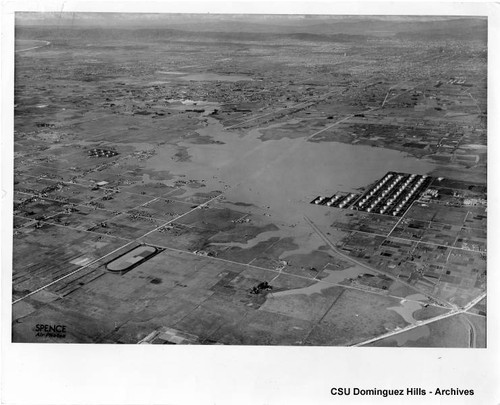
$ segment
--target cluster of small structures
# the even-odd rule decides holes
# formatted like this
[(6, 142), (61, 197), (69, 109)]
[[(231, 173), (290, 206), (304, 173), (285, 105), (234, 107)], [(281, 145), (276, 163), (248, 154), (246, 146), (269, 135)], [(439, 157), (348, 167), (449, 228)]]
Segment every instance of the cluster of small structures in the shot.
[[(394, 309), (395, 297), (406, 294), (405, 284), (450, 303), (463, 306), (486, 291), (486, 235), (487, 213), (486, 162), (487, 67), (486, 24), (482, 25), (483, 41), (446, 31), (446, 38), (427, 41), (413, 23), (406, 35), (349, 35), (339, 38), (315, 36), (218, 33), (207, 41), (208, 33), (166, 34), (159, 29), (111, 31), (97, 41), (86, 27), (57, 30), (54, 47), (16, 55), (14, 224), (12, 297), (21, 301), (13, 307), (12, 342), (33, 341), (32, 325), (41, 317), (84, 327), (71, 329), (66, 342), (151, 343), (348, 345), (407, 325)], [(331, 249), (320, 248), (288, 209), (295, 199), (283, 201), (282, 225), (270, 218), (276, 208), (265, 195), (248, 200), (238, 179), (246, 173), (251, 156), (238, 141), (253, 129), (262, 143), (303, 138), (308, 142), (336, 142), (359, 145), (402, 151), (411, 158), (422, 158), (422, 169), (432, 160), (429, 176), (389, 172), (376, 183), (357, 189), (325, 191), (310, 203), (341, 210), (324, 210), (318, 230), (329, 235)], [(220, 151), (235, 154), (222, 166), (198, 157), (197, 150), (211, 149), (231, 139)], [(52, 38), (54, 28), (16, 26), (16, 36)], [(427, 338), (409, 339), (411, 345), (454, 345), (432, 327)], [(441, 311), (431, 307), (434, 312), (417, 311), (415, 318), (426, 319)], [(318, 282), (331, 275), (337, 285), (331, 289)], [(434, 322), (431, 327), (459, 318), (462, 314)], [(213, 186), (218, 178), (220, 190), (234, 189), (225, 196)], [(61, 66), (60, 59), (70, 51), (74, 56)], [(41, 298), (32, 294), (42, 287), (48, 293)], [(214, 180), (189, 179), (195, 173)], [(363, 263), (363, 274), (350, 262)], [(460, 328), (452, 323), (451, 334)]]
[(389, 214), (393, 216), (401, 216), (409, 206), (416, 200), (432, 181), (431, 177), (424, 175), (409, 174), (389, 172), (370, 189), (366, 192), (360, 200), (354, 205), (353, 209), (382, 214)]
[(336, 194), (329, 198), (320, 196), (314, 199), (311, 203), (318, 205), (326, 205), (330, 207), (341, 208), (347, 208), (385, 215), (400, 216), (408, 209), (415, 200), (419, 198), (431, 183), (433, 178), (425, 175), (409, 174), (403, 173), (389, 172), (362, 195), (352, 193), (343, 195)]
[(351, 193), (352, 194), (347, 194), (343, 195), (339, 194), (336, 194), (331, 197), (327, 197), (319, 196), (312, 201), (311, 203), (318, 205), (326, 205), (330, 207), (343, 208), (348, 208), (351, 206), (355, 199), (359, 197), (359, 195)]
[(113, 157), (119, 154), (117, 152), (113, 150), (97, 148), (93, 148), (93, 149), (88, 150), (88, 155), (93, 158), (100, 157), (107, 157), (105, 158)]
[[(370, 186), (360, 199), (354, 203), (350, 212), (339, 216), (331, 226), (348, 234), (342, 240), (340, 249), (350, 256), (365, 261), (374, 268), (382, 270), (434, 296), (462, 305), (486, 287), (486, 251), (487, 191), (485, 185), (439, 177), (411, 175), (401, 173), (389, 172), (381, 180)], [(380, 209), (385, 207), (385, 201), (392, 201), (396, 208), (403, 202), (399, 215), (380, 215)], [(378, 285), (378, 277), (366, 283), (367, 278), (363, 276), (361, 284), (383, 289), (384, 284)], [(470, 200), (484, 201), (484, 205), (470, 205)], [(395, 208), (389, 206), (387, 213), (394, 212)]]

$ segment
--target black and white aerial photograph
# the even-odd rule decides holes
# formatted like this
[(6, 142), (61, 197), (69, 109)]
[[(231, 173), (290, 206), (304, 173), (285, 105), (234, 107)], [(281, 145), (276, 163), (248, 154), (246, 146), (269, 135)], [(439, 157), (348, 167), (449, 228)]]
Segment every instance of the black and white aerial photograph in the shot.
[[(32, 2), (23, 7), (5, 5), (2, 18), (11, 28), (2, 28), (2, 78), (11, 82), (2, 86), (2, 149), (11, 151), (2, 159), (10, 170), (1, 174), (3, 211), (2, 278), (2, 342), (9, 350), (2, 371), (36, 383), (48, 398), (29, 401), (23, 389), (12, 390), (3, 403), (78, 404), (340, 404), (404, 403), (455, 404), (498, 403), (500, 393), (492, 383), (498, 334), (494, 238), (500, 237), (488, 208), (488, 189), (492, 207), (499, 198), (492, 186), (497, 109), (498, 79), (492, 64), (499, 54), (492, 47), (500, 33), (499, 12), (493, 5), (448, 2), (441, 8), (421, 8), (408, 0), (407, 6), (353, 7), (339, 2), (337, 8), (312, 1), (237, 8), (238, 1), (189, 8), (178, 2), (129, 7), (110, 3), (70, 2)], [(105, 374), (117, 375), (117, 385), (102, 386)], [(94, 401), (88, 399), (95, 385), (104, 390)], [(147, 394), (131, 394), (135, 388), (151, 386)], [(81, 390), (70, 397), (69, 383)]]
[(437, 347), (482, 348), (486, 347), (487, 213), (487, 18), (464, 17), (144, 14), (18, 12), (15, 17), (14, 176), (12, 304), (12, 342), (164, 344)]

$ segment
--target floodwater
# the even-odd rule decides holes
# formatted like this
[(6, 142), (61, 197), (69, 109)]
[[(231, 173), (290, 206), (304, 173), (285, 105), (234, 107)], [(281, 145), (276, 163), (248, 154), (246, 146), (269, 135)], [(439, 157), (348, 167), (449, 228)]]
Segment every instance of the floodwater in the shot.
[(340, 283), (350, 278), (353, 279), (363, 274), (369, 274), (374, 275), (377, 273), (370, 272), (364, 267), (357, 265), (353, 266), (343, 270), (333, 271), (335, 270), (325, 270), (328, 274), (328, 276), (322, 280), (331, 283)]
[(277, 230), (275, 231), (267, 231), (260, 233), (254, 238), (247, 241), (246, 243), (232, 242), (217, 243), (211, 242), (211, 245), (224, 246), (233, 247), (237, 247), (245, 249), (251, 248), (257, 245), (258, 243), (266, 241), (273, 237), (283, 237), (283, 230)]
[(424, 174), (431, 172), (435, 167), (433, 163), (411, 157), (398, 151), (359, 145), (352, 145), (334, 142), (315, 143), (307, 142), (304, 138), (272, 140), (264, 142), (258, 139), (262, 132), (254, 129), (243, 135), (226, 130), (214, 118), (208, 118), (208, 125), (196, 131), (201, 135), (207, 135), (223, 144), (200, 144), (180, 143), (179, 146), (185, 146), (190, 156), (190, 162), (172, 162), (171, 158), (175, 152), (171, 146), (159, 148), (157, 155), (148, 161), (148, 168), (159, 170), (168, 170), (174, 175), (184, 175), (191, 179), (204, 180), (208, 190), (212, 187), (217, 190), (226, 185), (226, 198), (231, 201), (240, 201), (258, 206), (267, 210), (274, 221), (286, 224), (296, 224), (303, 221), (304, 207), (312, 198), (323, 193), (341, 190), (351, 192), (380, 178), (388, 171), (397, 171)]
[[(288, 228), (284, 227), (278, 230), (262, 232), (254, 238), (249, 240), (245, 243), (234, 242), (216, 243), (210, 243), (213, 245), (236, 247), (247, 249), (254, 247), (259, 243), (268, 240), (273, 237), (283, 238), (290, 237), (293, 232), (294, 244), (299, 245), (283, 252), (279, 257), (280, 260), (287, 260), (288, 257), (295, 255), (304, 255), (309, 254), (319, 249), (320, 247), (325, 245), (324, 241), (315, 233), (313, 232), (308, 224), (298, 224), (292, 231)], [(278, 226), (281, 224), (274, 224)]]
[(300, 123), (302, 121), (299, 119), (290, 119), (290, 120), (269, 125), (270, 126), (260, 128), (256, 128), (249, 131), (248, 135), (253, 135), (258, 137), (262, 136), (265, 130), (269, 130), (278, 128), (287, 125), (295, 125)]
[[(305, 226), (299, 226), (294, 229), (294, 234), (297, 245), (300, 245), (295, 249), (284, 252), (280, 257), (281, 259), (285, 259), (290, 256), (295, 255), (304, 255), (309, 254), (315, 251), (320, 247), (325, 245), (325, 243), (316, 233), (312, 232), (309, 225)], [(298, 241), (297, 235), (300, 237), (300, 243)]]
[(423, 307), (420, 303), (413, 301), (401, 301), (401, 306), (397, 307), (390, 307), (386, 309), (396, 311), (407, 323), (413, 324), (417, 322), (417, 320), (413, 318), (413, 313)]
[(428, 302), (428, 297), (422, 294), (418, 293), (414, 294), (412, 294), (405, 297), (406, 300), (416, 301), (420, 301), (424, 303)]
[(421, 301), (425, 302), (429, 300), (422, 294), (414, 294), (406, 296), (406, 298), (400, 301), (401, 306), (397, 307), (393, 307), (387, 308), (396, 312), (403, 317), (404, 320), (412, 325), (418, 321), (412, 316), (414, 312), (422, 308), (423, 304), (424, 303), (418, 302)]
[(300, 294), (311, 295), (315, 293), (320, 293), (324, 289), (332, 287), (332, 284), (338, 284), (345, 280), (349, 278), (355, 278), (362, 274), (373, 274), (368, 271), (364, 268), (359, 266), (354, 266), (344, 270), (338, 271), (325, 270), (328, 274), (328, 276), (320, 281), (310, 286), (301, 288), (277, 292), (272, 294), (274, 298), (279, 297), (290, 295), (295, 295)]

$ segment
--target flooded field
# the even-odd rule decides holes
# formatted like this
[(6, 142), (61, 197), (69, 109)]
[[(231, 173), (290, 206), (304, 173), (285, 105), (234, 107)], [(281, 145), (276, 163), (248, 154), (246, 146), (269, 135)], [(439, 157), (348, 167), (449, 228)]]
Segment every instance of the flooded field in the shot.
[(229, 200), (244, 201), (262, 207), (268, 207), (273, 216), (286, 223), (295, 223), (303, 218), (303, 203), (319, 195), (330, 195), (338, 190), (353, 191), (357, 188), (370, 183), (389, 171), (396, 171), (425, 174), (433, 170), (435, 166), (430, 162), (412, 157), (397, 151), (360, 145), (350, 145), (336, 142), (320, 143), (307, 142), (302, 138), (273, 140), (264, 142), (259, 139), (260, 133), (259, 129), (255, 129), (242, 136), (238, 133), (226, 130), (215, 120), (209, 118), (207, 126), (197, 131), (201, 135), (211, 136), (218, 144), (180, 144), (186, 147), (190, 158), (188, 162), (178, 162), (172, 166), (171, 159), (173, 153), (171, 148), (158, 148), (156, 156), (148, 160), (148, 168), (161, 171), (169, 168), (173, 174), (182, 173), (197, 179), (203, 179), (208, 187), (218, 187), (222, 184), (231, 188), (226, 195)]
[(402, 316), (405, 321), (411, 324), (418, 322), (413, 316), (414, 312), (422, 308), (422, 304), (418, 302), (414, 301), (402, 300), (401, 302), (401, 306), (397, 307), (393, 307), (387, 308), (396, 312)]
[(344, 270), (337, 271), (325, 270), (328, 275), (320, 281), (308, 287), (292, 290), (282, 291), (273, 293), (273, 297), (282, 297), (290, 295), (302, 294), (309, 295), (316, 293), (319, 293), (326, 288), (330, 288), (332, 284), (338, 284), (344, 281), (349, 278), (355, 278), (362, 274), (373, 274), (368, 271), (364, 268), (360, 266), (354, 266)]
[(259, 234), (254, 238), (249, 240), (245, 243), (232, 242), (220, 243), (216, 243), (212, 242), (211, 245), (219, 246), (238, 247), (242, 248), (249, 249), (256, 246), (261, 242), (265, 241), (275, 236), (282, 236), (283, 232), (279, 230), (277, 231), (269, 231), (263, 232)]

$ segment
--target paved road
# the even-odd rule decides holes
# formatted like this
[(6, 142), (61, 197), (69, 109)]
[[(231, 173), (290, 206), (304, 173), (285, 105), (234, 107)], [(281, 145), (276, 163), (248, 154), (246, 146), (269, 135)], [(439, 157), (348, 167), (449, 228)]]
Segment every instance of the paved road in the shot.
[(426, 292), (422, 291), (409, 283), (407, 283), (397, 277), (394, 276), (389, 273), (379, 270), (362, 262), (357, 260), (350, 256), (340, 251), (323, 233), (308, 217), (304, 217), (306, 221), (319, 236), (328, 244), (335, 254), (353, 263), (363, 267), (369, 270), (388, 277), (395, 281), (405, 285), (411, 288), (417, 292), (431, 298), (435, 301), (441, 303), (444, 307), (453, 309), (457, 307), (456, 306), (440, 298)]
[(477, 336), (476, 330), (474, 324), (469, 320), (470, 319), (466, 316), (461, 317), (463, 318), (469, 330), (469, 347), (471, 348), (475, 348), (476, 346), (476, 334)]
[[(477, 297), (464, 307), (451, 310), (450, 312), (422, 321), (418, 321), (417, 323), (409, 325), (406, 327), (381, 335), (353, 345), (353, 346), (357, 347), (366, 345), (376, 341), (390, 337), (413, 329), (428, 324), (460, 314), (466, 312), (480, 301), (486, 296), (486, 292)], [(475, 348), (475, 327), (472, 332), (471, 342), (473, 342)]]
[(50, 286), (55, 284), (81, 271), (105, 258), (132, 244), (163, 227), (187, 215), (196, 210), (201, 209), (222, 196), (222, 194), (220, 194), (190, 210), (172, 219), (149, 231), (135, 239), (128, 242), (116, 249), (106, 254), (99, 258), (94, 260), (74, 271), (39, 288), (29, 293), (24, 296), (13, 301), (12, 304), (19, 302), (30, 296), (35, 294), (45, 289)]
[[(386, 338), (411, 330), (418, 327), (444, 319), (462, 313), (466, 312), (480, 301), (486, 296), (486, 291), (466, 305), (460, 308), (428, 293), (421, 291), (410, 284), (404, 282), (397, 278), (358, 261), (338, 250), (333, 244), (317, 227), (309, 218), (305, 217), (304, 218), (313, 229), (330, 247), (335, 253), (343, 258), (370, 270), (382, 274), (391, 278), (412, 288), (420, 293), (433, 299), (441, 303), (444, 303), (446, 308), (452, 308), (450, 312), (422, 321), (417, 321), (417, 323), (408, 325), (408, 326), (367, 340), (353, 345), (354, 346), (362, 346)], [(471, 343), (475, 346), (475, 327), (469, 322), (471, 326)]]

